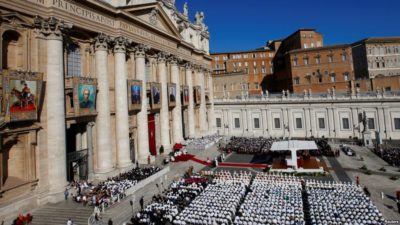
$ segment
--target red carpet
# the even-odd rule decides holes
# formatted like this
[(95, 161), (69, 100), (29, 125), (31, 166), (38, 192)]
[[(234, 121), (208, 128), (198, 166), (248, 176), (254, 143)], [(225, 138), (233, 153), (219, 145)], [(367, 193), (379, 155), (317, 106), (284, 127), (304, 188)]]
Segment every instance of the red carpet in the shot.
[(237, 167), (250, 168), (248, 167), (253, 168), (265, 168), (269, 165), (267, 164), (258, 164), (242, 163), (226, 163), (222, 162), (218, 164), (218, 166), (229, 167)]
[(210, 166), (210, 164), (205, 161), (198, 159), (194, 157), (189, 160), (191, 160), (198, 163), (208, 166)]
[(183, 155), (182, 155), (175, 157), (175, 162), (180, 162), (187, 161), (194, 157), (194, 155), (190, 154), (185, 154)]

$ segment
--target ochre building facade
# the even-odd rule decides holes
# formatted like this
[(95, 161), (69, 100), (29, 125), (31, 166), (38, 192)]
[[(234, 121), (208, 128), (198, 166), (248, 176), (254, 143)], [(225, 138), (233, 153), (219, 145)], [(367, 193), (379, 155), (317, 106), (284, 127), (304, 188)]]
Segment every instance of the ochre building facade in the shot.
[(180, 143), (186, 137), (194, 137), (212, 133), (215, 129), (211, 71), (211, 58), (209, 54), (209, 33), (204, 22), (204, 13), (196, 13), (196, 22), (189, 21), (187, 4), (182, 13), (177, 10), (173, 1), (152, 0), (137, 2), (116, 1), (16, 0), (10, 1), (0, 0), (0, 30), (2, 37), (1, 108), (0, 197), (0, 217), (12, 216), (38, 205), (61, 200), (63, 191), (68, 181), (80, 179), (103, 179), (131, 168), (135, 162), (146, 163), (153, 160), (162, 145), (166, 155), (175, 143)]

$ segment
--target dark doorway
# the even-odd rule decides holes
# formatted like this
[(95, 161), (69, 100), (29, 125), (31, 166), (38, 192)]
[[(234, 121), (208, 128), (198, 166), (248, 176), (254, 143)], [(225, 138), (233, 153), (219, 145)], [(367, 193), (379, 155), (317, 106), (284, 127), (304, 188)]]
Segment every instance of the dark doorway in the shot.
[[(77, 134), (80, 134), (81, 136), (86, 135), (86, 123), (81, 123), (77, 124), (73, 124), (67, 130), (67, 145), (66, 143), (67, 151), (67, 181), (80, 180), (87, 180), (88, 176), (88, 151), (87, 147), (81, 144), (77, 146)], [(82, 138), (80, 141), (82, 142)]]

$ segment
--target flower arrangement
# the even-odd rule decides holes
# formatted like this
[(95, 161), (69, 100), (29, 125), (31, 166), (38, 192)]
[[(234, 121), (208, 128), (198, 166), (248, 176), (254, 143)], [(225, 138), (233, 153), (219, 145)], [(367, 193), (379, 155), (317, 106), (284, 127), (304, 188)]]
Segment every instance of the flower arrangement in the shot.
[(33, 216), (31, 214), (27, 213), (26, 216), (24, 216), (20, 214), (14, 221), (13, 225), (24, 225), (31, 224), (32, 220), (33, 220)]

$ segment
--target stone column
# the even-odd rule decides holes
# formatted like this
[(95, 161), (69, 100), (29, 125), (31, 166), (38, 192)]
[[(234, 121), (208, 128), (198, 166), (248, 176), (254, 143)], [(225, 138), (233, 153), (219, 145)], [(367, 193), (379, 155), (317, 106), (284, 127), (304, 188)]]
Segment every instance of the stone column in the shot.
[(75, 139), (76, 145), (76, 151), (78, 151), (82, 149), (82, 133), (79, 132), (81, 131), (78, 131), (75, 136), (76, 140)]
[[(318, 119), (314, 114), (313, 109), (309, 108), (308, 107), (308, 112), (310, 120), (310, 129), (312, 130), (311, 135), (315, 137), (316, 137), (317, 129), (316, 123)], [(325, 125), (326, 127), (326, 123), (325, 121)]]
[(85, 129), (81, 134), (81, 147), (82, 149), (86, 149), (88, 148), (87, 139), (87, 130)]
[(63, 41), (62, 32), (65, 27), (63, 22), (51, 16), (47, 21), (40, 21), (42, 34), (47, 37), (47, 68), (46, 93), (47, 121), (47, 134), (48, 168), (49, 194), (55, 196), (49, 201), (57, 201), (60, 193), (62, 193), (67, 182), (66, 163), (66, 139), (65, 106), (65, 96), (63, 62)]
[(89, 122), (86, 127), (87, 131), (87, 139), (88, 157), (88, 180), (91, 181), (93, 180), (94, 169), (93, 168), (93, 133), (92, 131), (95, 124), (94, 122)]
[[(292, 119), (293, 115), (291, 112), (292, 111), (288, 108), (286, 108), (286, 114), (288, 129), (288, 136), (290, 140), (293, 134), (295, 134), (295, 124), (294, 124)], [(289, 93), (289, 92), (290, 91), (286, 92)], [(288, 95), (289, 97), (289, 94)]]
[(185, 66), (186, 71), (185, 72), (186, 80), (189, 90), (189, 97), (188, 112), (188, 116), (189, 132), (188, 133), (190, 137), (194, 137), (195, 135), (195, 129), (194, 110), (193, 88), (192, 71), (192, 64), (188, 62)]
[(143, 164), (147, 164), (147, 157), (150, 155), (149, 150), (148, 126), (148, 121), (147, 108), (148, 104), (147, 99), (147, 92), (146, 90), (147, 82), (145, 74), (145, 56), (146, 46), (142, 45), (137, 45), (135, 53), (135, 63), (136, 79), (140, 80), (142, 81), (141, 100), (141, 109), (137, 116), (137, 122), (138, 138), (137, 142), (138, 150), (138, 159), (139, 163)]
[(205, 134), (207, 132), (208, 128), (206, 108), (205, 89), (204, 67), (200, 67), (198, 70), (197, 79), (199, 79), (200, 90), (201, 94), (201, 101), (199, 111), (199, 126), (201, 135)]
[(208, 75), (209, 93), (209, 103), (210, 105), (208, 111), (208, 127), (210, 135), (215, 133), (216, 126), (216, 122), (214, 110), (214, 97), (213, 82), (212, 77), (210, 73), (210, 71), (208, 71)]
[(181, 93), (179, 66), (178, 65), (178, 58), (174, 57), (170, 57), (171, 73), (171, 82), (176, 84), (176, 89), (176, 104), (172, 111), (173, 119), (172, 123), (173, 125), (173, 139), (174, 143), (181, 143), (183, 140), (182, 118), (181, 110), (182, 111), (180, 92)]
[[(337, 108), (331, 108), (333, 117), (332, 116), (335, 131), (334, 134), (334, 138), (337, 138), (338, 134), (340, 134), (340, 119), (338, 119), (338, 117)], [(351, 126), (350, 129), (352, 129)], [(350, 124), (350, 121), (349, 122)]]
[(261, 109), (261, 127), (263, 130), (263, 135), (264, 137), (268, 137), (268, 133), (270, 133), (266, 130), (268, 129), (267, 120), (267, 110), (265, 109)]
[[(360, 130), (360, 127), (358, 123), (358, 112), (356, 108), (351, 108), (352, 125), (353, 135), (353, 137), (357, 137), (359, 136), (358, 132), (356, 135), (356, 129), (359, 130)], [(342, 121), (339, 121), (339, 125), (341, 122)]]
[(241, 114), (242, 114), (241, 116), (242, 120), (240, 125), (242, 126), (242, 130), (243, 136), (248, 136), (247, 120), (247, 115), (245, 114), (247, 114), (245, 109), (241, 109)]
[(392, 123), (391, 118), (389, 112), (389, 108), (385, 106), (385, 107), (381, 108), (383, 109), (385, 124), (386, 135), (386, 139), (388, 139), (388, 140), (392, 138)]
[(386, 135), (386, 129), (384, 115), (383, 109), (380, 107), (378, 107), (377, 110), (377, 114), (379, 129), (380, 135), (382, 139), (387, 138)]
[(168, 94), (168, 88), (166, 60), (166, 53), (162, 52), (160, 52), (157, 57), (158, 75), (161, 85), (161, 103), (160, 116), (161, 140), (161, 144), (164, 148), (166, 155), (170, 152), (171, 148), (170, 137), (169, 115)]
[(100, 177), (104, 177), (113, 170), (113, 160), (111, 138), (111, 127), (110, 108), (109, 91), (108, 68), (108, 46), (109, 38), (106, 34), (101, 34), (95, 38), (95, 53), (96, 71), (98, 86), (97, 105), (96, 103), (97, 113), (96, 123), (97, 143), (97, 168), (96, 172)]
[(118, 37), (114, 40), (115, 70), (115, 93), (116, 133), (117, 160), (117, 168), (126, 168), (132, 165), (130, 157), (129, 134), (129, 124), (128, 109), (127, 86), (127, 79), (126, 56), (126, 48), (128, 41), (123, 37)]
[(305, 121), (304, 120), (305, 129), (305, 133), (306, 137), (311, 136), (312, 136), (312, 135), (311, 131), (312, 132), (310, 120), (312, 119), (309, 116), (309, 112), (307, 108), (303, 108), (304, 115)]

